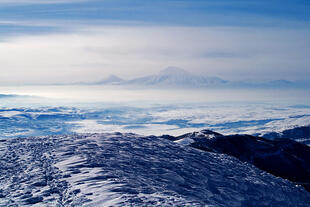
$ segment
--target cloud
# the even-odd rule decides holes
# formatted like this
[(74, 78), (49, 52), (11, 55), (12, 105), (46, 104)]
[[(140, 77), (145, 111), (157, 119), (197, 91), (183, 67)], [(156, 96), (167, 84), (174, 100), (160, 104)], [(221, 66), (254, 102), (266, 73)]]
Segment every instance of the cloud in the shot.
[(295, 2), (283, 0), (251, 2), (242, 0), (209, 1), (201, 0), (190, 1), (184, 0), (160, 0), (152, 1), (132, 0), (128, 1), (118, 0), (109, 1), (98, 0), (0, 0), (0, 73), (0, 82), (4, 84), (31, 83), (97, 81), (112, 73), (123, 77), (128, 78), (154, 73), (169, 65), (181, 67), (198, 74), (206, 74), (212, 76), (219, 76), (225, 79), (301, 79), (310, 76), (308, 55), (310, 51), (309, 28), (310, 17), (309, 12), (310, 4), (305, 1)]
[(0, 0), (0, 19), (7, 19), (30, 20), (86, 20), (90, 23), (95, 20), (137, 21), (149, 24), (183, 26), (237, 26), (284, 27), (309, 26), (310, 18), (309, 12), (310, 4), (305, 2), (295, 2), (286, 0), (278, 1), (280, 0), (270, 1), (264, 0), (253, 2), (241, 0), (227, 0), (223, 1), (209, 0), (158, 0), (154, 1), (136, 0), (58, 0)]
[(82, 27), (70, 33), (30, 35), (12, 37), (4, 42), (0, 42), (0, 70), (1, 74), (0, 81), (3, 84), (34, 83), (45, 83), (95, 81), (102, 79), (112, 73), (125, 78), (130, 78), (154, 73), (170, 65), (181, 67), (194, 73), (220, 77), (228, 79), (300, 79), (310, 74), (308, 67), (310, 61), (307, 56), (310, 52), (309, 30), (298, 30), (222, 27), (174, 27), (152, 26), (109, 26), (101, 27)]

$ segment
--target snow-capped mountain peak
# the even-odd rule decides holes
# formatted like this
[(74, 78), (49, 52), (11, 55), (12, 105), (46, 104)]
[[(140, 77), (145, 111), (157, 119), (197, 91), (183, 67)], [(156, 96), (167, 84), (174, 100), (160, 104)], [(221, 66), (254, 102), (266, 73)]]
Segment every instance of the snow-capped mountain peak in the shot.
[(169, 66), (170, 67), (168, 67), (164, 69), (159, 72), (160, 75), (190, 75), (192, 74), (188, 72), (181, 68)]
[(201, 76), (191, 73), (180, 68), (174, 67), (168, 67), (156, 74), (134, 79), (126, 82), (128, 83), (126, 84), (142, 85), (153, 86), (157, 86), (184, 87), (190, 87), (188, 88), (202, 87), (218, 85), (225, 83), (226, 81), (216, 77), (211, 77)]

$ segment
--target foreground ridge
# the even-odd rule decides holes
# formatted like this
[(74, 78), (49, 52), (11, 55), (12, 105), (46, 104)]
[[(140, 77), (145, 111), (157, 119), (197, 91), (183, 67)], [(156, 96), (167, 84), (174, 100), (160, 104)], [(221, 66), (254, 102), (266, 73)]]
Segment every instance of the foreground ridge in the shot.
[(248, 135), (231, 135), (227, 136), (208, 130), (201, 130), (203, 131), (185, 134), (179, 137), (163, 136), (165, 138), (181, 144), (186, 145), (205, 151), (226, 154), (235, 157), (244, 162), (250, 163), (263, 170), (274, 175), (287, 179), (295, 183), (295, 184), (304, 186), (306, 190), (310, 191), (310, 147), (306, 145), (287, 138), (277, 138), (272, 140), (260, 137)]
[[(133, 134), (110, 133), (112, 134), (89, 134), (65, 136), (51, 136), (1, 140), (0, 145), (0, 206), (124, 206), (272, 206), (309, 206), (310, 194), (301, 187), (281, 178), (269, 174), (237, 159), (223, 154), (202, 151), (170, 141), (165, 138), (151, 136), (147, 137)], [(207, 135), (211, 139), (215, 136)]]

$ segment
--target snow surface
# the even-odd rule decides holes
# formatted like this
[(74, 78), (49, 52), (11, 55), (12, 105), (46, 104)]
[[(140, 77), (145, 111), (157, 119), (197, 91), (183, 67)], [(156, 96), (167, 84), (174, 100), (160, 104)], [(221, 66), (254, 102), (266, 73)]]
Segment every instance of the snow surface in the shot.
[(229, 156), (197, 150), (187, 146), (183, 146), (167, 140), (155, 137), (145, 137), (134, 134), (108, 133), (104, 134), (89, 134), (65, 136), (54, 136), (6, 139), (0, 141), (0, 206), (156, 206), (310, 206), (310, 194), (301, 187), (294, 185), (288, 181), (271, 175)]

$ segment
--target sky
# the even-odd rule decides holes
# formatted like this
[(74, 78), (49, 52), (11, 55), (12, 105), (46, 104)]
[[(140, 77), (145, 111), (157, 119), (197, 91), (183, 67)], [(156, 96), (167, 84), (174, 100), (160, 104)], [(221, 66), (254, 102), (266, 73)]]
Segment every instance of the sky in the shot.
[(0, 85), (23, 84), (90, 82), (101, 80), (111, 74), (127, 79), (156, 73), (169, 66), (179, 67), (196, 74), (218, 77), (229, 80), (275, 80), (279, 79), (294, 80), (301, 80), (310, 79), (310, 0), (263, 0), (257, 1), (247, 0), (94, 0), (0, 0)]

